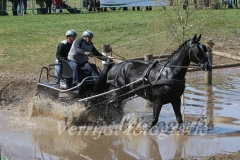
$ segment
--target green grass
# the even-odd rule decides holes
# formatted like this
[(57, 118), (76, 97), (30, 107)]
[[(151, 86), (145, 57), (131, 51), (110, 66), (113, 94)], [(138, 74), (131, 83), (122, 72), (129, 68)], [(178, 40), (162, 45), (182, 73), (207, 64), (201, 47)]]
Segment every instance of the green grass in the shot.
[[(9, 16), (0, 16), (0, 38), (1, 42), (0, 57), (0, 68), (1, 72), (22, 73), (30, 72), (34, 73), (38, 73), (42, 66), (46, 66), (54, 62), (57, 45), (65, 38), (65, 32), (70, 29), (76, 30), (78, 34), (79, 39), (83, 31), (87, 29), (92, 30), (95, 36), (93, 40), (95, 47), (101, 52), (101, 46), (105, 43), (111, 43), (114, 53), (126, 58), (140, 57), (146, 54), (161, 54), (172, 40), (173, 35), (169, 28), (173, 22), (179, 29), (178, 17), (173, 12), (171, 7), (167, 7), (167, 11), (171, 16), (172, 23), (169, 25), (170, 20), (161, 7), (154, 7), (152, 11), (132, 11), (129, 7), (128, 11), (119, 10), (113, 13), (108, 10), (108, 12), (97, 13), (71, 14), (66, 13), (62, 14), (42, 15), (33, 15), (29, 14), (22, 16), (14, 16), (9, 12)], [(229, 39), (239, 41), (240, 33), (239, 9), (209, 10), (196, 10), (196, 15), (190, 18), (188, 25), (193, 25), (186, 34), (186, 39), (192, 38), (195, 33), (202, 34), (202, 44), (206, 40), (213, 39), (215, 43), (225, 41)], [(175, 39), (165, 52), (170, 54), (178, 48), (179, 43)]]

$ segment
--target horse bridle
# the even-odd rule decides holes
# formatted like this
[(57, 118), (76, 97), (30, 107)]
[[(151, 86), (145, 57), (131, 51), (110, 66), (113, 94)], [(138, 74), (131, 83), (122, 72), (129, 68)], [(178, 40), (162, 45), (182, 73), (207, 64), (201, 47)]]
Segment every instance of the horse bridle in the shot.
[(202, 57), (202, 58), (198, 56), (199, 54), (200, 53), (196, 54), (193, 53), (193, 49), (197, 44), (197, 48), (201, 48), (199, 49), (203, 51), (201, 52), (204, 52), (204, 50), (201, 44), (200, 43), (194, 44), (193, 45), (191, 40), (190, 43), (189, 58), (190, 62), (191, 60), (192, 53), (194, 55), (194, 59), (195, 57), (198, 62), (198, 65), (205, 60), (209, 58), (206, 56)]

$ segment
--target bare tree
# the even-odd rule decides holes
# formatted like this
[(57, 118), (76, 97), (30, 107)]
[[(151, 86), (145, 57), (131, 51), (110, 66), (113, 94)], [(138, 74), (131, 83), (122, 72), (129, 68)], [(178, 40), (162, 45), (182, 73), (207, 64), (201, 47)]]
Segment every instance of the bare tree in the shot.
[[(167, 6), (163, 7), (166, 9), (163, 9), (166, 15), (165, 18), (165, 24), (167, 25), (167, 29), (171, 31), (169, 32), (174, 35), (179, 43), (181, 43), (185, 40), (186, 36), (187, 31), (188, 32), (192, 25), (188, 23), (192, 20), (196, 21), (194, 22), (196, 25), (197, 12), (198, 14), (201, 10), (203, 3), (198, 4), (196, 0), (192, 1), (188, 0), (179, 0), (177, 1), (171, 1), (171, 6), (165, 7)], [(159, 2), (161, 1), (157, 0), (158, 3), (161, 3)]]

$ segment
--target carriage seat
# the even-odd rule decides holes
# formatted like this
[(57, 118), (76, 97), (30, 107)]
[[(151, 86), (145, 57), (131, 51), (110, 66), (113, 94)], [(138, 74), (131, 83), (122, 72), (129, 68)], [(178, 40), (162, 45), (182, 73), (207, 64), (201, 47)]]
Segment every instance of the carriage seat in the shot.
[(72, 68), (66, 60), (63, 60), (62, 65), (63, 70), (62, 71), (62, 78), (73, 78), (73, 69)]
[[(73, 70), (71, 66), (69, 64), (67, 60), (63, 60), (62, 65), (62, 74), (61, 79), (66, 79), (67, 81), (71, 81), (72, 83), (73, 74)], [(92, 76), (90, 72), (86, 71), (82, 71), (81, 74), (82, 74), (84, 78), (89, 77), (91, 77)], [(84, 84), (91, 84), (95, 83), (94, 79), (92, 78), (90, 78), (86, 80), (85, 79)], [(82, 80), (83, 79), (79, 80), (82, 81)]]

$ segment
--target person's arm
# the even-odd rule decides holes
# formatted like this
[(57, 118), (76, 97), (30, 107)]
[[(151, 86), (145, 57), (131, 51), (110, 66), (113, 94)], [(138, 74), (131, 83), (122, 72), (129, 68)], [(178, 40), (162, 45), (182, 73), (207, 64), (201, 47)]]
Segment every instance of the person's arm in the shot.
[(73, 48), (74, 47), (76, 53), (79, 54), (83, 54), (84, 56), (85, 52), (85, 51), (82, 50), (81, 47), (83, 40), (84, 39), (78, 39), (74, 42), (73, 46), (74, 44)]
[(97, 49), (93, 46), (92, 53), (92, 54), (98, 58), (99, 59), (103, 61), (107, 61), (108, 57), (103, 55), (100, 53), (99, 53)]
[(56, 57), (59, 62), (62, 62), (64, 59), (63, 55), (62, 55), (64, 51), (65, 45), (66, 44), (60, 43), (57, 48)]

